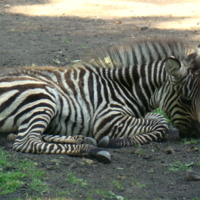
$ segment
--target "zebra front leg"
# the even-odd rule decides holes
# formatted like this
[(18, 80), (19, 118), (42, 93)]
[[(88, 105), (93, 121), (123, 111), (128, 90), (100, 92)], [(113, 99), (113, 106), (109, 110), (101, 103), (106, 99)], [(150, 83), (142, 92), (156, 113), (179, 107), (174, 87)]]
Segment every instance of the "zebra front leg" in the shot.
[[(120, 123), (112, 124), (111, 125), (111, 129), (108, 135), (103, 137), (98, 143), (98, 147), (102, 147), (117, 148), (128, 146), (133, 146), (136, 144), (143, 144), (148, 143), (154, 141), (160, 141), (164, 140), (165, 136), (165, 134), (168, 130), (168, 126), (166, 121), (164, 117), (158, 114), (156, 114), (150, 113), (146, 115), (144, 119), (132, 118), (134, 117), (126, 116), (122, 117), (121, 119), (119, 118)], [(102, 135), (100, 134), (98, 133), (98, 135)]]
[[(89, 144), (95, 146), (97, 146), (97, 143), (95, 139), (90, 137), (86, 137), (81, 135), (73, 136), (65, 136), (53, 135), (49, 135), (43, 134), (45, 135), (42, 135), (41, 139), (46, 142), (51, 143), (57, 143), (74, 144)], [(10, 142), (14, 143), (15, 139), (17, 138), (17, 134), (11, 133), (7, 136), (7, 141)]]

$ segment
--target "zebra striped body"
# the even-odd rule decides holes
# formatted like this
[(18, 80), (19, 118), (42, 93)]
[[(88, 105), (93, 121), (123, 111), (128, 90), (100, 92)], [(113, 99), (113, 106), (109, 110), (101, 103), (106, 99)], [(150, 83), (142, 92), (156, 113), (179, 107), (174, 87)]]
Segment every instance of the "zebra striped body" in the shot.
[[(1, 83), (0, 88), (2, 99), (0, 110), (2, 114), (0, 132), (14, 132), (18, 133), (19, 127), (25, 119), (29, 123), (31, 123), (33, 116), (44, 113), (44, 117), (48, 119), (47, 126), (45, 129), (45, 133), (56, 135), (65, 135), (69, 136), (82, 135), (95, 138), (98, 142), (103, 136), (107, 135), (112, 138), (129, 137), (128, 132), (122, 131), (115, 135), (111, 134), (109, 126), (108, 130), (104, 127), (107, 123), (110, 124), (115, 115), (116, 117), (114, 125), (119, 129), (124, 122), (128, 120), (129, 116), (139, 118), (144, 118), (141, 114), (136, 112), (138, 104), (132, 105), (134, 98), (129, 91), (125, 91), (132, 99), (131, 100), (122, 98), (124, 94), (122, 90), (117, 92), (111, 93), (110, 88), (115, 89), (111, 85), (107, 87), (104, 86), (109, 84), (111, 77), (105, 78), (112, 70), (108, 69), (88, 68), (85, 66), (74, 68), (34, 68), (18, 69), (10, 75), (0, 78)], [(138, 127), (134, 127), (134, 123), (131, 123), (130, 129), (134, 131), (134, 135), (140, 134), (142, 130)], [(147, 125), (146, 123), (143, 132), (147, 132)], [(101, 77), (105, 77), (103, 81)], [(7, 92), (7, 87), (10, 90)], [(27, 128), (30, 126), (28, 123)]]
[[(99, 143), (98, 146), (109, 147), (114, 147), (131, 146), (137, 143), (143, 144), (152, 141), (158, 141), (163, 139), (168, 127), (164, 118), (155, 114), (146, 114), (160, 106), (176, 126), (190, 128), (193, 121), (198, 119), (196, 108), (197, 105), (195, 100), (198, 96), (198, 76), (192, 67), (197, 65), (196, 57), (187, 55), (185, 46), (181, 42), (171, 41), (148, 41), (136, 43), (135, 47), (131, 46), (127, 46), (127, 48), (105, 51), (104, 54), (99, 53), (98, 57), (94, 57), (91, 63), (83, 63), (76, 67), (56, 68), (51, 67), (41, 68), (25, 68), (12, 70), (11, 72), (0, 74), (0, 132), (13, 132), (18, 134), (14, 143), (13, 149), (21, 152), (42, 153), (62, 153), (70, 155), (85, 156), (89, 155), (108, 163), (110, 160), (109, 154), (98, 147), (96, 147), (93, 138)], [(176, 58), (168, 58), (173, 55)]]

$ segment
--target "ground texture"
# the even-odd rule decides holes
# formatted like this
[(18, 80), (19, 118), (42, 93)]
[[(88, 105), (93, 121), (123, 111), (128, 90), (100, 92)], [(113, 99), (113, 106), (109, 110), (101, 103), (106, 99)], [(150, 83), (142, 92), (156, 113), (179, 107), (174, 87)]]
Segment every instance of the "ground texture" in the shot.
[[(98, 1), (92, 0), (69, 0), (29, 0), (0, 0), (0, 64), (2, 68), (26, 66), (62, 66), (73, 63), (90, 54), (94, 49), (113, 44), (122, 44), (140, 37), (148, 38), (165, 36), (179, 37), (184, 39), (193, 46), (199, 45), (200, 28), (199, 1), (183, 0), (167, 1), (149, 0), (107, 0)], [(200, 143), (183, 142), (175, 129), (171, 130), (164, 143), (153, 143), (139, 147), (135, 147), (119, 149), (108, 149), (112, 156), (112, 163), (107, 165), (94, 161), (62, 155), (37, 155), (17, 153), (6, 147), (7, 152), (11, 154), (10, 158), (16, 162), (15, 168), (24, 157), (36, 163), (37, 168), (46, 172), (45, 182), (49, 189), (45, 192), (38, 192), (30, 189), (26, 184), (15, 192), (0, 196), (0, 199), (69, 199), (73, 200), (80, 199), (129, 199), (133, 200), (138, 199), (200, 199), (199, 181), (187, 181), (187, 169), (200, 173)]]

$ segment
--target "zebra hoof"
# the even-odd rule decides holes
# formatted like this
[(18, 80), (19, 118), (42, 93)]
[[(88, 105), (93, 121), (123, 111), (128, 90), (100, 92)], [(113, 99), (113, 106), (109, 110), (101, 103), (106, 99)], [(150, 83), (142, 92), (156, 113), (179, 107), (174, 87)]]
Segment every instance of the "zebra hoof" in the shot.
[(91, 137), (86, 137), (84, 140), (84, 144), (89, 144), (90, 145), (97, 146), (97, 143), (95, 139)]
[(109, 164), (111, 162), (111, 158), (110, 153), (109, 153), (106, 151), (100, 151), (96, 154), (95, 158), (99, 161), (105, 164)]
[(100, 141), (97, 146), (100, 147), (104, 147), (104, 148), (108, 147), (109, 141), (109, 137), (108, 136), (104, 136)]

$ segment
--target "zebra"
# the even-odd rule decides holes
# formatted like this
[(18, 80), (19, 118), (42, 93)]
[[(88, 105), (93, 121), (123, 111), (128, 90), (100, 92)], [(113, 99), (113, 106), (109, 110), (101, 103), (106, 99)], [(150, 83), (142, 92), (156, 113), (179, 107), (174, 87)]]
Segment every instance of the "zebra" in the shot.
[(12, 133), (13, 150), (26, 153), (59, 154), (65, 154), (75, 156), (88, 156), (96, 159), (104, 163), (111, 163), (111, 155), (105, 148), (115, 148), (148, 143), (154, 141), (162, 141), (168, 131), (168, 124), (162, 115), (150, 113), (157, 108), (161, 108), (167, 116), (180, 131), (181, 136), (199, 135), (199, 122), (200, 118), (198, 109), (199, 103), (199, 77), (200, 61), (198, 49), (191, 53), (189, 47), (179, 39), (163, 39), (138, 40), (126, 45), (109, 47), (97, 52), (89, 61), (80, 63), (76, 66), (56, 67), (26, 67), (4, 70), (0, 74), (0, 133)]

